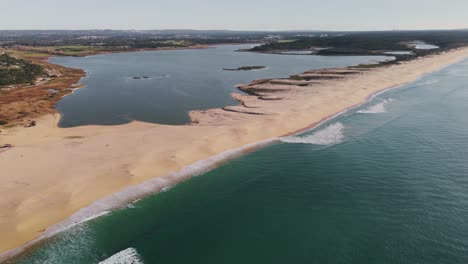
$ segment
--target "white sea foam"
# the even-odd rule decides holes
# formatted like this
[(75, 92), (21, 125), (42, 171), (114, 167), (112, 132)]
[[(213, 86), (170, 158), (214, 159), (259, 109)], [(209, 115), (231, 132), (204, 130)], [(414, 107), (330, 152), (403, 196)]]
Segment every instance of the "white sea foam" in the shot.
[(390, 99), (386, 100), (385, 100), (380, 103), (377, 104), (369, 107), (365, 109), (357, 111), (357, 113), (366, 114), (372, 114), (385, 113), (386, 111), (385, 105), (392, 100)]
[(282, 138), (281, 141), (287, 143), (305, 144), (324, 145), (331, 145), (339, 143), (343, 141), (344, 137), (343, 131), (344, 125), (340, 122), (330, 125), (323, 129), (316, 132), (311, 135), (306, 136), (302, 137), (295, 137), (297, 136)]
[(136, 250), (136, 249), (132, 248), (128, 248), (115, 254), (107, 259), (103, 261), (99, 262), (99, 264), (138, 264), (143, 263), (143, 262), (140, 256)]
[(79, 224), (95, 219), (105, 215), (111, 212), (109, 211), (103, 211), (85, 218), (78, 222)]
[(54, 235), (58, 233), (66, 231), (77, 226), (86, 222), (100, 217), (110, 213), (111, 211), (106, 210), (106, 211), (97, 212), (94, 214), (89, 214), (89, 216), (84, 216), (77, 218), (71, 218), (50, 228), (46, 229), (44, 233), (44, 238), (53, 236)]
[[(94, 231), (86, 226), (76, 226), (69, 231), (62, 234), (56, 241), (53, 247), (46, 246), (40, 253), (41, 257), (37, 257), (28, 258), (27, 263), (33, 264), (56, 263), (74, 263), (76, 256), (87, 256), (95, 254), (95, 246), (94, 239), (95, 235)], [(73, 243), (69, 242), (73, 241)]]
[(173, 186), (168, 186), (163, 188), (162, 188), (160, 192), (163, 193), (161, 192), (165, 192), (171, 189), (172, 187)]

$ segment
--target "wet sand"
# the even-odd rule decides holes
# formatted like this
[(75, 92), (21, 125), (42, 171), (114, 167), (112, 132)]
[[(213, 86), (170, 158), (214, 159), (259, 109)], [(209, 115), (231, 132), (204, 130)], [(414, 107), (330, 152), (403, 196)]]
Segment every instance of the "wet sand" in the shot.
[[(417, 80), (421, 76), (468, 58), (468, 47), (437, 55), (433, 55), (396, 65), (371, 69), (361, 69), (352, 74), (338, 74), (341, 78), (312, 79), (304, 81), (278, 79), (259, 82), (239, 87), (245, 91), (250, 89), (253, 95), (234, 95), (242, 104), (225, 108), (191, 112), (192, 124), (181, 126), (172, 126), (135, 122), (119, 126), (86, 126), (71, 128), (57, 128), (58, 114), (44, 116), (37, 120), (37, 126), (29, 128), (20, 127), (1, 129), (0, 144), (13, 144), (14, 148), (0, 154), (0, 167), (4, 173), (0, 176), (0, 191), (2, 195), (0, 202), (0, 252), (6, 252), (0, 256), (0, 260), (19, 251), (7, 252), (41, 236), (47, 236), (62, 228), (98, 212), (124, 204), (146, 194), (156, 191), (211, 168), (228, 159), (259, 146), (254, 143), (267, 144), (282, 136), (300, 131), (326, 118), (365, 101), (373, 94), (383, 90)], [(312, 72), (304, 75), (316, 76), (324, 73)], [(325, 74), (337, 75), (340, 70)]]

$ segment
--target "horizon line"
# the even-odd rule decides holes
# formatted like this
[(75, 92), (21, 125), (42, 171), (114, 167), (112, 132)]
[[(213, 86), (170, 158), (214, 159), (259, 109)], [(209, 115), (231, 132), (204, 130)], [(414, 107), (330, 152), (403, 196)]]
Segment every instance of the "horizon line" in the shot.
[(60, 28), (48, 29), (36, 29), (32, 28), (12, 29), (0, 29), (0, 31), (218, 31), (241, 32), (383, 32), (406, 31), (453, 31), (468, 30), (468, 26), (467, 28), (438, 28), (416, 29), (377, 29), (371, 30), (367, 29), (357, 30), (343, 30), (311, 29), (292, 29), (270, 30), (261, 30), (257, 29), (253, 30), (231, 29), (196, 29), (184, 28), (150, 29), (124, 29), (99, 28), (67, 29)]

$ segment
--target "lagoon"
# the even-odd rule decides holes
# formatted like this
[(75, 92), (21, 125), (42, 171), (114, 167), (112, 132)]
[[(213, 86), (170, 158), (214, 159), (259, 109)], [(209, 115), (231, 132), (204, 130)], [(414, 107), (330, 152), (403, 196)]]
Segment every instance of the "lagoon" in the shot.
[[(239, 49), (247, 49), (254, 45), (227, 45), (207, 49), (135, 52), (99, 55), (86, 57), (53, 57), (50, 62), (69, 67), (84, 69), (87, 75), (79, 82), (87, 86), (65, 97), (58, 103), (57, 108), (61, 115), (60, 127), (70, 127), (93, 124), (100, 125), (115, 125), (127, 123), (136, 120), (145, 122), (176, 125), (190, 123), (188, 111), (223, 107), (227, 105), (235, 105), (239, 103), (230, 97), (231, 92), (237, 92), (235, 85), (248, 83), (256, 79), (284, 77), (311, 69), (347, 66), (386, 60), (390, 57), (383, 56), (344, 56), (282, 55), (242, 52), (235, 52)], [(223, 68), (236, 68), (251, 65), (262, 65), (268, 68), (256, 71), (224, 71)]]

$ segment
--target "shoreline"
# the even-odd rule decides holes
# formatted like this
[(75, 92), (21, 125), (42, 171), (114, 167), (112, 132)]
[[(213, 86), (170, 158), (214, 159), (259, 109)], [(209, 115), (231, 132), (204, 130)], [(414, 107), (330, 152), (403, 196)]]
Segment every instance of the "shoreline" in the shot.
[(71, 93), (73, 89), (80, 88), (79, 82), (85, 75), (84, 71), (80, 69), (70, 68), (48, 62), (49, 56), (41, 56), (34, 57), (19, 57), (41, 66), (53, 73), (53, 77), (49, 74), (40, 78), (47, 80), (32, 85), (22, 84), (4, 92), (0, 98), (0, 120), (4, 121), (7, 127), (23, 125), (29, 121), (38, 118), (44, 115), (57, 112), (55, 107), (57, 103), (63, 97)]
[(267, 139), (223, 152), (208, 158), (183, 167), (180, 171), (171, 173), (162, 177), (156, 177), (137, 185), (131, 186), (96, 201), (87, 207), (83, 208), (63, 221), (46, 228), (41, 236), (21, 246), (0, 254), (0, 262), (13, 258), (46, 240), (77, 225), (100, 217), (117, 210), (122, 209), (129, 204), (131, 204), (151, 195), (155, 195), (170, 189), (176, 185), (197, 176), (201, 175), (222, 165), (232, 160), (273, 144), (281, 142), (281, 138), (298, 135), (317, 128), (329, 121), (365, 104), (370, 102), (376, 97), (388, 91), (400, 88), (408, 84), (404, 84), (388, 88), (370, 95), (363, 102), (345, 109), (333, 115), (324, 118), (303, 128), (276, 138)]
[(220, 166), (225, 163), (261, 148), (279, 142), (279, 138), (273, 138), (243, 146), (239, 148), (226, 151), (213, 156), (207, 159), (199, 161), (184, 167), (180, 171), (171, 173), (162, 177), (156, 177), (137, 185), (129, 186), (122, 190), (100, 199), (96, 201), (87, 207), (83, 208), (63, 221), (48, 227), (44, 231), (40, 236), (18, 247), (2, 253), (0, 253), (0, 262), (16, 257), (20, 254), (25, 252), (32, 247), (37, 245), (45, 240), (50, 238), (79, 224), (98, 218), (111, 212), (117, 210), (151, 195), (155, 195), (168, 190), (178, 184), (191, 178), (196, 177)]
[[(268, 114), (264, 116), (254, 116), (239, 112), (226, 113), (219, 109), (200, 111), (193, 111), (191, 117), (198, 118), (198, 124), (177, 127), (137, 122), (115, 127), (120, 129), (118, 136), (112, 129), (96, 126), (90, 126), (59, 130), (51, 126), (58, 116), (47, 117), (48, 121), (40, 124), (38, 128), (30, 128), (33, 130), (42, 129), (43, 133), (39, 137), (25, 140), (30, 133), (22, 128), (13, 129), (9, 131), (19, 143), (14, 144), (20, 149), (15, 148), (0, 155), (0, 164), (8, 162), (1, 159), (3, 156), (13, 162), (21, 162), (17, 155), (23, 151), (35, 157), (41, 153), (35, 153), (36, 150), (45, 150), (51, 143), (55, 144), (53, 150), (45, 154), (58, 153), (63, 150), (70, 151), (68, 141), (75, 134), (84, 134), (95, 139), (82, 144), (89, 146), (72, 153), (80, 153), (84, 150), (93, 149), (95, 143), (109, 137), (119, 140), (123, 137), (128, 141), (126, 146), (133, 146), (133, 136), (137, 135), (149, 137), (164, 137), (163, 140), (153, 138), (152, 143), (160, 143), (166, 141), (166, 145), (195, 131), (195, 137), (188, 137), (183, 144), (196, 139), (194, 146), (179, 145), (148, 156), (145, 152), (154, 152), (153, 148), (139, 147), (141, 151), (135, 151), (146, 161), (126, 159), (124, 163), (133, 163), (134, 170), (126, 168), (125, 172), (133, 176), (142, 175), (138, 180), (124, 182), (100, 192), (92, 197), (87, 197), (91, 202), (82, 201), (73, 206), (66, 204), (70, 215), (53, 206), (52, 211), (59, 211), (60, 216), (54, 218), (62, 221), (40, 218), (35, 219), (48, 223), (47, 230), (36, 235), (34, 240), (12, 250), (0, 254), (0, 262), (21, 252), (26, 248), (58, 231), (57, 227), (68, 221), (78, 222), (75, 217), (81, 216), (84, 220), (93, 210), (89, 207), (105, 209), (106, 198), (121, 203), (126, 200), (137, 199), (172, 185), (171, 183), (181, 181), (204, 172), (240, 155), (276, 141), (281, 137), (300, 133), (312, 129), (337, 116), (369, 101), (379, 94), (414, 81), (426, 74), (436, 71), (460, 61), (468, 57), (468, 47), (444, 54), (421, 58), (415, 61), (370, 71), (361, 75), (329, 82), (321, 86), (320, 92), (303, 90), (297, 95), (296, 90), (283, 93), (290, 100), (272, 101), (261, 101), (253, 96), (241, 95), (250, 104), (257, 104)], [(158, 158), (164, 161), (171, 153), (181, 157), (176, 164), (158, 163)], [(360, 88), (361, 94), (354, 96), (355, 90), (336, 88), (340, 86), (349, 86), (350, 84)], [(57, 190), (48, 190), (49, 202), (57, 200)], [(399, 78), (400, 74), (407, 72), (409, 66), (417, 73), (412, 72), (403, 78)], [(80, 182), (85, 187), (94, 183), (88, 178)], [(30, 203), (27, 209), (32, 209), (39, 202), (26, 200)], [(154, 173), (155, 167), (154, 163), (166, 168)], [(101, 180), (104, 184), (116, 179), (114, 176)], [(116, 159), (111, 167), (120, 166), (118, 154)], [(294, 124), (283, 124), (289, 118), (294, 118)], [(329, 102), (328, 98), (335, 103), (334, 107), (326, 107)], [(74, 162), (62, 160), (63, 165), (68, 166)], [(81, 191), (79, 195), (83, 201), (86, 191)], [(345, 102), (336, 102), (338, 94)], [(386, 77), (393, 69), (393, 79)], [(315, 97), (322, 92), (322, 102)], [(378, 82), (382, 77), (387, 78), (385, 83)], [(308, 102), (310, 107), (306, 108), (300, 106)], [(100, 154), (103, 150), (101, 146), (96, 149)], [(135, 195), (134, 190), (139, 190), (141, 195)], [(315, 106), (308, 101), (317, 101)], [(12, 174), (25, 172), (16, 170)], [(298, 116), (300, 111), (309, 110)], [(46, 164), (53, 165), (47, 158)], [(39, 171), (38, 175), (48, 178)], [(167, 135), (177, 131), (177, 135)], [(19, 238), (15, 245), (21, 244)], [(320, 111), (316, 108), (328, 108)], [(31, 172), (38, 166), (32, 166)], [(77, 142), (83, 138), (75, 138)], [(289, 89), (299, 89), (297, 86)], [(87, 165), (94, 168), (92, 163)], [(43, 168), (42, 173), (48, 172)], [(277, 110), (273, 115), (269, 113)], [(73, 183), (75, 179), (68, 179)], [(209, 141), (212, 145), (206, 146)], [(145, 167), (142, 172), (140, 167)], [(369, 80), (375, 81), (369, 84)], [(347, 98), (352, 96), (353, 100)]]
[[(155, 51), (165, 51), (182, 50), (207, 49), (214, 48), (218, 46), (237, 45), (243, 45), (254, 44), (252, 43), (220, 43), (218, 44), (198, 44), (190, 46), (172, 47), (147, 48), (134, 49), (124, 50), (108, 50), (85, 53), (79, 56), (73, 56), (76, 57), (87, 57), (92, 56), (109, 54), (128, 53), (136, 52)], [(69, 57), (70, 55), (51, 54), (51, 56), (49, 57), (60, 56)]]
[[(81, 209), (63, 221), (48, 227), (44, 231), (40, 236), (18, 247), (2, 253), (0, 251), (0, 262), (5, 261), (18, 256), (33, 247), (58, 234), (85, 222), (98, 218), (116, 210), (122, 209), (129, 204), (131, 204), (151, 195), (155, 195), (170, 189), (180, 183), (203, 174), (220, 166), (232, 160), (273, 144), (281, 142), (281, 138), (300, 134), (312, 130), (341, 115), (370, 101), (368, 100), (356, 105), (348, 108), (331, 116), (325, 117), (323, 119), (297, 131), (275, 138), (268, 139), (250, 144), (234, 149), (228, 150), (205, 159), (186, 166), (179, 171), (171, 173), (162, 177), (155, 177), (149, 180), (134, 186), (129, 186), (122, 190), (100, 199), (94, 202), (90, 205)], [(390, 90), (394, 88), (389, 88), (384, 91)], [(385, 91), (375, 93), (379, 94)]]
[[(9, 49), (0, 48), (0, 51), (13, 53), (16, 57), (30, 61), (35, 64), (40, 65), (58, 75), (54, 76), (42, 76), (48, 81), (32, 85), (24, 84), (18, 84), (12, 89), (5, 92), (0, 98), (0, 121), (5, 121), (7, 127), (24, 125), (31, 120), (39, 118), (43, 115), (56, 113), (60, 114), (56, 108), (58, 102), (75, 91), (87, 87), (79, 82), (88, 75), (83, 69), (78, 69), (55, 64), (49, 60), (54, 57), (70, 57), (71, 55), (47, 53), (39, 49), (35, 51), (34, 47), (30, 50), (18, 46), (17, 48)], [(220, 44), (200, 44), (184, 47), (172, 47), (150, 48), (123, 50), (108, 50), (89, 52), (71, 57), (85, 57), (109, 54), (152, 51), (192, 50), (216, 48), (217, 46), (234, 45), (243, 45), (246, 43), (222, 43)], [(49, 92), (54, 89), (54, 93)]]

